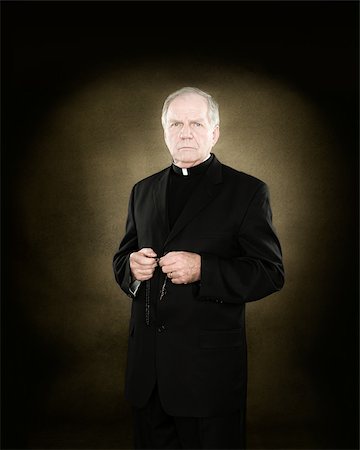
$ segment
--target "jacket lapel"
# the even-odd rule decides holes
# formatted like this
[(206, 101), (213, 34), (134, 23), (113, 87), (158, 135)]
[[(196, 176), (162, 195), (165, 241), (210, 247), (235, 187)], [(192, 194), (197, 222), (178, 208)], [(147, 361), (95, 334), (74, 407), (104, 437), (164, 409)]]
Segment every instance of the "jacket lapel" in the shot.
[(211, 202), (220, 191), (222, 180), (222, 173), (221, 164), (214, 156), (214, 160), (207, 171), (204, 178), (194, 193), (189, 199), (184, 208), (167, 237), (166, 241), (164, 245), (168, 244), (193, 218)]
[(161, 224), (165, 232), (165, 236), (168, 236), (169, 232), (170, 232), (168, 216), (167, 199), (167, 192), (168, 182), (170, 171), (170, 166), (163, 173), (156, 184), (153, 191), (153, 197), (155, 205), (156, 210)]

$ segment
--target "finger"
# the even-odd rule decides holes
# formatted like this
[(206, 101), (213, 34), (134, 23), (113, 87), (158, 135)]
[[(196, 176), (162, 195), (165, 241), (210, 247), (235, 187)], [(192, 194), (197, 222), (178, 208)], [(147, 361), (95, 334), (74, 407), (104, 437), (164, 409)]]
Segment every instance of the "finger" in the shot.
[(141, 275), (152, 275), (154, 273), (154, 269), (150, 269), (152, 268), (148, 269), (137, 269), (136, 272), (137, 273)]
[(148, 257), (155, 258), (153, 257), (157, 257), (157, 255), (152, 248), (143, 248), (138, 252)]
[(171, 264), (177, 261), (179, 253), (182, 253), (173, 251), (168, 253), (162, 257), (160, 258), (159, 263), (160, 266), (168, 264)]
[(174, 284), (187, 284), (185, 283), (184, 282), (184, 281), (182, 277), (177, 277), (175, 278), (171, 278), (171, 282)]
[(137, 278), (143, 276), (152, 276), (154, 272), (154, 269), (137, 269), (133, 271), (132, 272), (136, 279)]
[(130, 265), (130, 269), (133, 274), (150, 274), (154, 273), (155, 269), (155, 267), (141, 266), (134, 266)]
[(175, 277), (172, 279), (170, 280), (176, 284), (187, 284), (191, 282), (191, 281), (188, 276), (181, 274), (175, 274)]
[(135, 262), (136, 267), (141, 268), (147, 268), (145, 269), (152, 268), (156, 268), (157, 266), (157, 262), (153, 260), (154, 261), (149, 261), (145, 260), (140, 262)]
[(168, 259), (170, 260), (160, 263), (159, 261), (159, 266), (163, 268), (170, 267), (174, 269), (177, 268), (181, 268), (184, 264), (180, 261), (176, 259)]
[(130, 262), (134, 262), (136, 264), (143, 266), (151, 266), (156, 267), (157, 265), (157, 261), (156, 259), (152, 257), (148, 257), (141, 254), (142, 253), (136, 252), (138, 253), (132, 253), (130, 257)]
[(146, 281), (152, 278), (153, 274), (149, 275), (142, 275), (144, 274), (140, 275), (140, 274), (134, 278), (139, 281)]
[(166, 265), (161, 268), (163, 273), (169, 274), (167, 273), (171, 272), (174, 272), (178, 270), (179, 270), (179, 268), (175, 262), (174, 264), (172, 264)]

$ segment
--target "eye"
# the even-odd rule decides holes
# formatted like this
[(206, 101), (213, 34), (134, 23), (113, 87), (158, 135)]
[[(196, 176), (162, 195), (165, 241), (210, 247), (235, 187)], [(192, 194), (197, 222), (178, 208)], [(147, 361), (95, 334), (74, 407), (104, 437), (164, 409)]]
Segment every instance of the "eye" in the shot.
[(180, 126), (180, 122), (173, 122), (171, 125), (171, 127), (179, 127)]
[(201, 123), (197, 122), (194, 122), (194, 126), (197, 127), (201, 127)]

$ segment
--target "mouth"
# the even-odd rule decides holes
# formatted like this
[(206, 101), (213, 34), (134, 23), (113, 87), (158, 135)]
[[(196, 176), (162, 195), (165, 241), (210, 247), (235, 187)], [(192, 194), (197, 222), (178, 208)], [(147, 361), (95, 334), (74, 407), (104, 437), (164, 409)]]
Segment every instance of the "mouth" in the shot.
[(178, 148), (180, 149), (178, 150), (196, 150), (196, 149), (195, 147), (183, 146)]

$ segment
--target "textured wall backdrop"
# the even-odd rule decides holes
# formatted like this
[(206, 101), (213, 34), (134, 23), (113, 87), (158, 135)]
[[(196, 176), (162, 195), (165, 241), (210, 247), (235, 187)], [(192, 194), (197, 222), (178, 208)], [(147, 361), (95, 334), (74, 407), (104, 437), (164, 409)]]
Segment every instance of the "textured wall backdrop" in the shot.
[[(130, 301), (116, 285), (112, 271), (112, 257), (124, 232), (129, 193), (134, 183), (171, 163), (163, 140), (160, 118), (162, 102), (170, 92), (187, 85), (196, 86), (213, 94), (220, 104), (221, 137), (213, 151), (221, 162), (260, 178), (269, 185), (275, 226), (282, 244), (286, 274), (285, 289), (269, 298), (248, 305), (249, 381), (248, 404), (249, 446), (255, 448), (322, 448), (326, 445), (343, 446), (342, 432), (331, 427), (341, 419), (339, 411), (349, 416), (348, 395), (352, 393), (352, 375), (345, 373), (350, 365), (346, 349), (354, 330), (346, 328), (354, 312), (352, 292), (355, 262), (353, 249), (354, 197), (351, 158), (328, 116), (312, 97), (289, 80), (236, 64), (202, 62), (195, 72), (180, 61), (176, 63), (155, 57), (148, 61), (113, 64), (78, 76), (46, 107), (26, 140), (26, 151), (12, 161), (13, 173), (9, 182), (12, 246), (8, 269), (12, 283), (9, 336), (15, 336), (12, 358), (18, 395), (24, 400), (22, 411), (29, 447), (94, 448), (125, 448), (130, 445), (130, 408), (122, 399)], [(95, 431), (101, 424), (107, 432)]]

